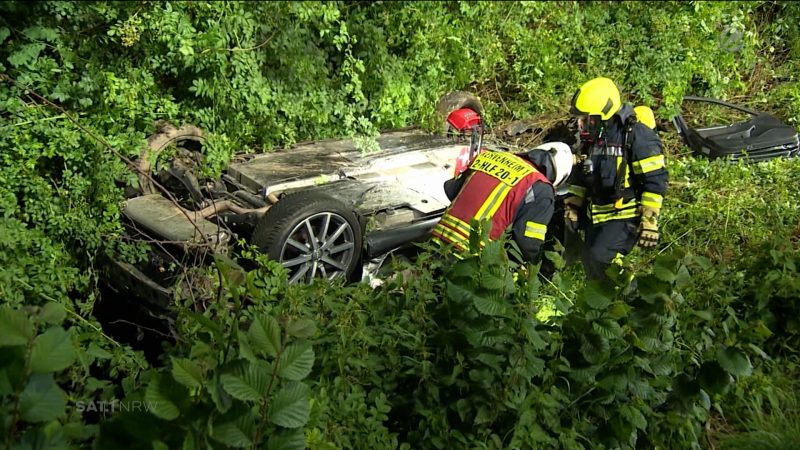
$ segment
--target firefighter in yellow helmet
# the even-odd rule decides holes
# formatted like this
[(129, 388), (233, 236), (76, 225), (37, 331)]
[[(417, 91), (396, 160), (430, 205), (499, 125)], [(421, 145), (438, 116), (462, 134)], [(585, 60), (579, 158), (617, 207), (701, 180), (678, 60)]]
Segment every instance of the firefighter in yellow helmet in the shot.
[(587, 157), (581, 167), (576, 167), (570, 180), (569, 195), (565, 200), (565, 225), (574, 232), (581, 226), (586, 232), (583, 260), (588, 279), (606, 279), (605, 270), (614, 258), (628, 253), (637, 243), (644, 248), (656, 247), (659, 238), (658, 219), (667, 185), (668, 177), (660, 139), (654, 130), (655, 122), (651, 111), (639, 110), (646, 116), (648, 111), (651, 115), (638, 120), (632, 106), (621, 102), (619, 91), (612, 80), (600, 76), (585, 83), (575, 92), (571, 102), (571, 114), (578, 116), (581, 129), (577, 152)]

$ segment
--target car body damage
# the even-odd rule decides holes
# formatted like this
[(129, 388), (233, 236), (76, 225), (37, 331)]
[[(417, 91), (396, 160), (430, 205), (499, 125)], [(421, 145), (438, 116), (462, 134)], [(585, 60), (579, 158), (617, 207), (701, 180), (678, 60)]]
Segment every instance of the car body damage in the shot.
[(162, 123), (137, 162), (139, 189), (126, 200), (123, 210), (129, 237), (150, 243), (149, 259), (134, 264), (117, 260), (113, 265), (117, 273), (112, 276), (115, 286), (164, 303), (174, 294), (179, 281), (186, 278), (185, 266), (203, 266), (211, 255), (228, 254), (240, 239), (252, 244), (287, 268), (292, 282), (309, 282), (316, 277), (357, 280), (378, 268), (386, 255), (398, 248), (426, 237), (449, 203), (443, 187), (445, 181), (454, 177), (457, 160), (465, 158), (474, 143), (461, 134), (439, 135), (412, 128), (387, 131), (377, 137), (371, 151), (364, 151), (359, 141), (352, 139), (334, 139), (305, 142), (266, 153), (236, 155), (218, 180), (203, 178), (201, 168), (205, 138), (201, 130), (190, 125), (178, 128)]
[[(444, 137), (432, 135), (416, 129), (385, 132), (376, 139), (380, 149), (366, 154), (356, 147), (355, 141), (347, 139), (302, 143), (293, 147), (232, 161), (227, 173), (250, 190), (262, 195), (288, 193), (300, 190), (319, 189), (351, 206), (361, 214), (372, 215), (381, 211), (406, 209), (417, 218), (442, 210), (449, 204), (441, 183), (453, 176), (453, 165), (464, 145)], [(391, 221), (377, 221), (376, 230), (393, 226)]]

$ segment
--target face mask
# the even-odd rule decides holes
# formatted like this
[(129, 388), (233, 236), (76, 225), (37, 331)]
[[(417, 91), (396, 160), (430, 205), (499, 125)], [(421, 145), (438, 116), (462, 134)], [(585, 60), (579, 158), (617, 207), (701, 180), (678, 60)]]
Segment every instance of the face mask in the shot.
[(583, 116), (578, 119), (578, 124), (580, 132), (580, 137), (582, 141), (589, 142), (595, 142), (600, 136), (603, 130), (603, 122), (598, 115), (591, 115), (589, 116)]

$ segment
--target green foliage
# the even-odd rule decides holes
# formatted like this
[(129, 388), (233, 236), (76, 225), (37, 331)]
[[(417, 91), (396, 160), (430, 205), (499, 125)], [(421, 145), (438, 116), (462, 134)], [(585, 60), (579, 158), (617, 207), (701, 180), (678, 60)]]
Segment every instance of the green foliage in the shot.
[(0, 309), (0, 344), (2, 350), (0, 360), (0, 392), (1, 420), (0, 437), (7, 448), (16, 443), (46, 442), (51, 446), (66, 446), (74, 436), (65, 435), (68, 429), (74, 432), (88, 428), (81, 421), (66, 414), (67, 393), (56, 383), (56, 376), (75, 362), (77, 353), (71, 330), (62, 329), (63, 312), (56, 312), (57, 306), (44, 308), (30, 307), (18, 309), (5, 304)]
[[(580, 270), (566, 266), (558, 253), (548, 255), (560, 271), (545, 282), (508, 261), (503, 249), (494, 244), (464, 261), (447, 265), (426, 252), (408, 272), (374, 292), (365, 286), (287, 286), (283, 268), (258, 256), (260, 268), (246, 274), (228, 262), (214, 268), (226, 283), (206, 292), (207, 304), (180, 297), (173, 306), (175, 343), (152, 370), (140, 354), (108, 337), (93, 316), (98, 275), (105, 254), (141, 255), (141, 249), (124, 241), (119, 210), (124, 191), (135, 186), (135, 177), (118, 157), (137, 158), (157, 120), (196, 124), (207, 132), (205, 176), (219, 175), (235, 150), (265, 150), (304, 139), (351, 135), (367, 153), (378, 129), (416, 124), (435, 127), (434, 103), (442, 93), (465, 88), (480, 94), (492, 122), (549, 114), (561, 117), (576, 86), (597, 74), (614, 77), (630, 101), (652, 105), (662, 120), (675, 111), (683, 94), (747, 98), (795, 124), (800, 120), (800, 88), (795, 66), (800, 50), (800, 7), (791, 2), (304, 2), (49, 2), (0, 3), (0, 299), (0, 389), (2, 437), (7, 445), (52, 447), (72, 445), (168, 447), (369, 448), (697, 448), (711, 414), (748, 414), (738, 399), (771, 390), (770, 374), (797, 350), (798, 250), (797, 161), (777, 161), (749, 166), (670, 157), (671, 187), (662, 216), (664, 256), (633, 252), (611, 286), (585, 285)], [(116, 399), (150, 408), (94, 418), (84, 414), (86, 401)], [(635, 273), (639, 291), (625, 290)]]
[(728, 416), (728, 421), (734, 422), (733, 418), (738, 416), (740, 423), (736, 423), (737, 432), (727, 429), (721, 429), (712, 436), (718, 448), (729, 450), (746, 449), (787, 449), (796, 448), (800, 443), (800, 413), (796, 385), (796, 373), (791, 370), (796, 370), (796, 366), (782, 367), (783, 374), (776, 377), (774, 383), (766, 390), (762, 390), (759, 395), (748, 397), (742, 396), (742, 410)]
[[(102, 424), (96, 445), (103, 447), (126, 442), (129, 447), (154, 446), (193, 448), (304, 448), (303, 427), (309, 422), (311, 390), (305, 381), (314, 365), (315, 355), (309, 340), (315, 333), (315, 323), (305, 318), (282, 317), (280, 321), (269, 313), (270, 296), (266, 290), (248, 289), (249, 282), (259, 277), (280, 283), (281, 278), (274, 278), (265, 271), (256, 271), (245, 276), (241, 268), (228, 261), (218, 260), (217, 268), (223, 276), (226, 296), (218, 299), (214, 307), (200, 313), (182, 312), (181, 323), (181, 341), (187, 343), (173, 349), (169, 364), (148, 374), (150, 380), (145, 389), (131, 392), (121, 403), (130, 405), (140, 402), (145, 405), (145, 410), (123, 412)], [(140, 428), (144, 421), (149, 428), (145, 431)], [(243, 304), (246, 292), (252, 296)]]

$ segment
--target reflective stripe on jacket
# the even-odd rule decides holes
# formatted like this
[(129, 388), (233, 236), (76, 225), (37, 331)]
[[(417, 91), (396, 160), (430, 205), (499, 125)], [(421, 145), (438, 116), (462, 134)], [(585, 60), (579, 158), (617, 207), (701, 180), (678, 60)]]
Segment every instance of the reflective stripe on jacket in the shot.
[(569, 186), (569, 194), (588, 200), (587, 213), (594, 225), (612, 220), (626, 220), (638, 218), (640, 205), (659, 209), (662, 205), (667, 186), (668, 178), (661, 141), (655, 131), (640, 123), (635, 123), (626, 138), (626, 121), (634, 114), (632, 106), (626, 104), (608, 121), (602, 137), (596, 142), (585, 142), (582, 152), (589, 157), (593, 169), (591, 174), (578, 173)]

